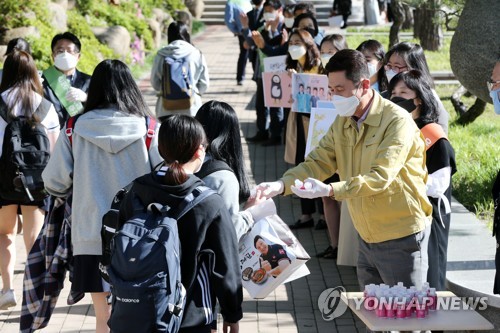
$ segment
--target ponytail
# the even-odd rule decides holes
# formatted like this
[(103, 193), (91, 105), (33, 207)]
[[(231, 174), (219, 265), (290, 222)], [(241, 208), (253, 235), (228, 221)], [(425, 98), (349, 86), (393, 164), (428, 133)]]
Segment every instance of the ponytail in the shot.
[(167, 184), (181, 184), (185, 182), (188, 178), (188, 176), (184, 171), (181, 164), (180, 164), (178, 160), (176, 160), (170, 164), (164, 176), (166, 185)]

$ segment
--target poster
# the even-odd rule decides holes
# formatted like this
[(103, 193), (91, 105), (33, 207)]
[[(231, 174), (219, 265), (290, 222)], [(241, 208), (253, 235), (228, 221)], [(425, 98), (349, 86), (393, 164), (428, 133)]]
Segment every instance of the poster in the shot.
[(287, 56), (285, 55), (281, 55), (283, 56), (266, 57), (263, 59), (264, 67), (264, 72), (271, 72), (275, 73), (280, 72), (285, 72), (286, 70), (286, 60)]
[(317, 106), (318, 101), (323, 101), (328, 100), (329, 96), (328, 81), (328, 77), (325, 75), (294, 73), (292, 76), (292, 96), (293, 100), (292, 104), (291, 111), (303, 113), (311, 113), (311, 109)]
[[(317, 147), (321, 139), (328, 131), (336, 118), (338, 114), (334, 107), (330, 101), (331, 105), (328, 107), (312, 108), (305, 151), (305, 157), (315, 148)], [(327, 105), (328, 102), (323, 102), (323, 106)]]
[(291, 88), (292, 74), (289, 72), (274, 73), (272, 72), (264, 72), (262, 75), (263, 82), (264, 98), (264, 103), (266, 107), (281, 107), (290, 108), (291, 104)]

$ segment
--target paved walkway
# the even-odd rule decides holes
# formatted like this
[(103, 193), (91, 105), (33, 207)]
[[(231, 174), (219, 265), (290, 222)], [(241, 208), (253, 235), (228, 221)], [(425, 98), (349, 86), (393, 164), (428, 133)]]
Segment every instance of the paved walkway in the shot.
[[(297, 235), (306, 249), (313, 258), (307, 264), (311, 272), (309, 276), (280, 287), (264, 300), (252, 300), (246, 294), (244, 304), (244, 317), (240, 324), (241, 332), (281, 333), (354, 332), (365, 331), (365, 326), (348, 311), (341, 317), (329, 322), (323, 320), (317, 304), (318, 297), (324, 289), (343, 285), (348, 291), (358, 291), (356, 272), (353, 267), (337, 266), (334, 261), (314, 258), (314, 254), (328, 246), (326, 231), (298, 230)], [(194, 39), (194, 44), (201, 49), (208, 63), (210, 75), (210, 89), (203, 97), (204, 102), (213, 99), (225, 101), (234, 107), (238, 114), (241, 124), (243, 137), (254, 134), (256, 130), (255, 125), (255, 113), (252, 100), (255, 90), (255, 83), (248, 78), (241, 87), (236, 85), (235, 72), (238, 53), (237, 41), (224, 26), (208, 26), (205, 32)], [(67, 306), (66, 302), (69, 286), (67, 282), (48, 327), (42, 332), (93, 332), (95, 325), (95, 319), (88, 295), (75, 306)], [(284, 146), (270, 147), (265, 148), (258, 145), (244, 143), (244, 153), (247, 166), (251, 174), (252, 183), (277, 179), (288, 168), (283, 161)], [(25, 259), (21, 236), (16, 240), (19, 255), (16, 262), (14, 287), (17, 292), (19, 305), (9, 311), (0, 311), (0, 332), (18, 332), (23, 272)], [(298, 199), (290, 197), (280, 197), (275, 200), (279, 213), (283, 220), (289, 223), (295, 221), (300, 214), (300, 204)], [(147, 80), (142, 80), (140, 84), (149, 105), (154, 108), (156, 97)], [(247, 74), (251, 74), (251, 68), (247, 65)]]

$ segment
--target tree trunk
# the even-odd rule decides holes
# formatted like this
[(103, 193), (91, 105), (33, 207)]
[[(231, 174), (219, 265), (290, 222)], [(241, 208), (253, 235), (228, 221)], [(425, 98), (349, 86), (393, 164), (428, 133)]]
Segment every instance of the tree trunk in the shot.
[(390, 30), (389, 43), (388, 50), (395, 44), (399, 43), (399, 31), (404, 21), (405, 13), (401, 0), (391, 0), (391, 8), (393, 15), (393, 23)]
[(443, 43), (443, 34), (440, 22), (439, 21), (439, 12), (435, 9), (439, 9), (439, 1), (434, 0), (427, 6), (424, 5), (417, 9), (419, 12), (419, 28), (417, 34), (420, 40), (421, 45), (424, 50), (437, 51), (442, 47)]
[(482, 101), (480, 98), (476, 98), (475, 102), (470, 109), (459, 117), (456, 122), (461, 125), (467, 125), (471, 123), (477, 118), (484, 112), (486, 106), (486, 102)]
[(402, 27), (403, 30), (407, 30), (411, 29), (414, 23), (413, 20), (413, 11), (411, 7), (408, 4), (404, 3), (403, 6), (405, 14), (405, 18)]
[(413, 38), (416, 39), (421, 39), (419, 38), (420, 34), (420, 12), (418, 8), (415, 8), (413, 12), (414, 21), (413, 30)]

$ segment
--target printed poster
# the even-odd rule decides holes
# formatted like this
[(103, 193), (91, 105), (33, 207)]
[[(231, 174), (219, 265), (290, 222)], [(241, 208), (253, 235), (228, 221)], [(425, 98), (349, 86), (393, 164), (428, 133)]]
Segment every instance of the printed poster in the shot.
[(273, 73), (281, 72), (285, 72), (286, 70), (286, 59), (287, 57), (288, 56), (285, 55), (281, 56), (267, 57), (263, 58), (264, 68), (264, 72), (275, 72)]
[(264, 99), (264, 103), (266, 107), (279, 107), (290, 108), (292, 101), (291, 95), (292, 87), (292, 74), (289, 72), (274, 73), (272, 72), (263, 72), (262, 77), (263, 81)]
[(317, 147), (320, 141), (323, 137), (328, 131), (336, 118), (338, 114), (333, 105), (333, 103), (328, 107), (316, 108), (312, 108), (308, 132), (308, 134), (305, 151), (305, 157), (307, 157), (310, 152)]
[(291, 111), (303, 113), (311, 113), (311, 109), (317, 107), (318, 101), (323, 101), (328, 100), (329, 96), (328, 81), (328, 77), (325, 75), (294, 73), (292, 76), (292, 96), (293, 100), (292, 104)]

